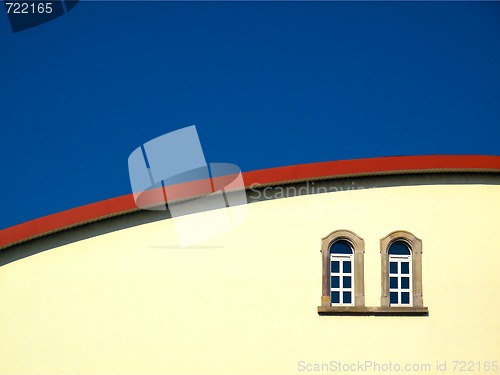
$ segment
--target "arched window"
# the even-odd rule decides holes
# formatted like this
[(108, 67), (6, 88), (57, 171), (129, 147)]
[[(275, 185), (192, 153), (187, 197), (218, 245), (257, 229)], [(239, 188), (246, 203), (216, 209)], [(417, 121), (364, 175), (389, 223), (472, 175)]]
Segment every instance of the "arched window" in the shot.
[(364, 306), (364, 241), (353, 232), (345, 230), (339, 230), (331, 233), (322, 240), (323, 276), (321, 306)]
[(354, 303), (353, 293), (354, 287), (354, 282), (353, 251), (351, 246), (346, 240), (340, 240), (331, 244), (330, 249), (330, 301), (332, 306), (337, 305), (353, 305)]
[(381, 307), (423, 307), (422, 284), (422, 241), (412, 234), (405, 231), (396, 231), (381, 239), (382, 290), (381, 303)]
[(410, 248), (405, 242), (399, 240), (392, 243), (389, 247), (388, 253), (389, 269), (389, 300), (390, 306), (412, 306), (412, 256)]

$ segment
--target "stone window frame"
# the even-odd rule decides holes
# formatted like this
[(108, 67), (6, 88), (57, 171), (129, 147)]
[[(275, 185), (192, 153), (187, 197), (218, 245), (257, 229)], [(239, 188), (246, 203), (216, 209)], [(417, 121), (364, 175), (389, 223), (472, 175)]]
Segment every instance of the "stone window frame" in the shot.
[[(365, 249), (364, 240), (353, 232), (348, 230), (335, 230), (322, 239), (322, 288), (321, 305), (317, 307), (317, 313), (322, 316), (429, 316), (428, 308), (423, 306), (422, 289), (422, 241), (408, 231), (395, 231), (380, 240), (382, 264), (382, 289), (381, 306), (365, 306), (364, 283), (364, 255)], [(330, 259), (329, 249), (332, 243), (339, 240), (345, 240), (352, 245), (354, 253), (355, 287), (355, 306), (331, 306), (329, 281)], [(388, 295), (388, 250), (390, 245), (397, 240), (401, 240), (407, 242), (412, 252), (412, 261), (413, 287), (412, 291), (413, 297), (413, 306), (390, 306)]]
[(390, 306), (389, 293), (389, 276), (388, 267), (389, 257), (388, 252), (391, 245), (395, 242), (399, 241), (403, 242), (409, 246), (411, 252), (412, 262), (412, 306), (401, 307), (405, 309), (423, 309), (423, 311), (427, 311), (423, 304), (422, 271), (422, 240), (411, 233), (403, 230), (398, 230), (391, 233), (384, 237), (380, 241), (381, 265), (381, 302), (380, 304), (382, 308), (396, 308)]
[[(364, 256), (365, 248), (363, 239), (353, 232), (348, 230), (337, 230), (332, 232), (321, 240), (322, 242), (321, 250), (322, 254), (322, 286), (321, 307), (328, 307), (329, 310), (339, 310), (343, 311), (359, 307), (364, 307), (365, 303), (364, 286)], [(353, 250), (354, 291), (354, 306), (331, 306), (330, 293), (330, 248), (333, 243), (339, 241), (344, 241), (350, 244)]]

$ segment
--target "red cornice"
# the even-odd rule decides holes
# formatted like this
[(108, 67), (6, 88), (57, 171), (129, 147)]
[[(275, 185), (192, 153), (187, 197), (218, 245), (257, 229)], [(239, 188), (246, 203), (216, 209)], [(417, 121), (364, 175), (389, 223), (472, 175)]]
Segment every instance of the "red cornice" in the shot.
[[(247, 187), (259, 185), (277, 185), (296, 181), (373, 175), (398, 174), (433, 172), (500, 172), (500, 156), (460, 155), (433, 155), (431, 156), (405, 156), (347, 160), (288, 166), (247, 172), (243, 173), (244, 182)], [(75, 226), (113, 216), (137, 210), (132, 194), (129, 194), (60, 212), (4, 229), (0, 231), (0, 249), (31, 239)]]

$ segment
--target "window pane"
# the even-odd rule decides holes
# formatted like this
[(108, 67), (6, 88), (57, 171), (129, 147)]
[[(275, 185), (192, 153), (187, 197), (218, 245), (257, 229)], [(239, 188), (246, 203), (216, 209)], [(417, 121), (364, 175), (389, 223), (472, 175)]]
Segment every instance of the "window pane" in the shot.
[(351, 261), (344, 261), (343, 264), (343, 272), (346, 273), (351, 273)]
[(390, 288), (394, 288), (394, 289), (398, 288), (398, 278), (396, 277), (390, 277)]
[(409, 289), (409, 277), (402, 277), (401, 280), (401, 288), (404, 289)]
[(389, 248), (389, 249), (388, 253), (392, 255), (409, 255), (411, 254), (408, 246), (403, 242), (397, 241), (399, 242), (394, 242)]
[(351, 303), (351, 292), (343, 292), (343, 303)]
[(331, 262), (331, 272), (334, 273), (338, 273), (340, 269), (339, 266), (339, 261), (335, 261)]
[(353, 252), (351, 247), (350, 244), (345, 241), (336, 241), (331, 245), (330, 249), (330, 253), (341, 254), (352, 254)]
[(402, 262), (401, 265), (401, 273), (404, 274), (409, 274), (409, 263), (407, 262)]
[(410, 302), (410, 293), (408, 292), (403, 292), (402, 295), (402, 303), (405, 304), (409, 304)]
[(392, 274), (396, 274), (397, 272), (397, 262), (390, 262), (390, 273)]
[(343, 279), (343, 288), (351, 288), (351, 276), (344, 276)]
[(339, 288), (339, 276), (332, 276), (331, 279), (331, 288)]
[(331, 302), (334, 303), (339, 303), (340, 301), (340, 295), (338, 291), (332, 291), (331, 294)]
[(396, 292), (390, 292), (390, 303), (393, 304), (397, 304), (398, 302), (398, 293)]

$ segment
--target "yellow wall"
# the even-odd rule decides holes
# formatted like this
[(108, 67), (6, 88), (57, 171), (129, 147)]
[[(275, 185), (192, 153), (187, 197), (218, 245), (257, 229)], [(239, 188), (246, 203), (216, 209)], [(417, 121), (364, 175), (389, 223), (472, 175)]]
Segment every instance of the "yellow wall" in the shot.
[[(84, 240), (35, 255), (0, 267), (0, 374), (300, 374), (306, 364), (340, 362), (372, 361), (380, 364), (430, 364), (434, 374), (437, 361), (447, 361), (447, 371), (452, 372), (455, 361), (482, 361), (500, 361), (500, 185), (446, 185), (380, 188), (297, 197), (250, 204), (246, 221), (232, 231), (192, 248), (179, 249), (171, 221), (150, 223)], [(423, 273), (424, 305), (429, 308), (429, 317), (366, 317), (318, 316), (316, 311), (321, 295), (321, 238), (338, 229), (349, 229), (365, 239), (365, 290), (367, 306), (380, 306), (380, 264), (379, 239), (396, 229), (409, 231), (423, 240)]]

